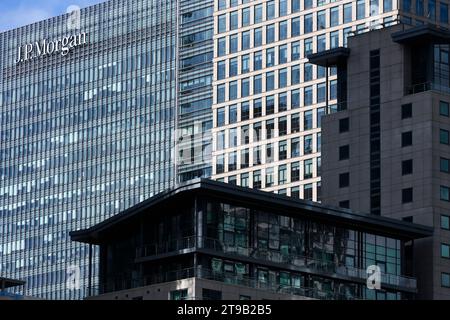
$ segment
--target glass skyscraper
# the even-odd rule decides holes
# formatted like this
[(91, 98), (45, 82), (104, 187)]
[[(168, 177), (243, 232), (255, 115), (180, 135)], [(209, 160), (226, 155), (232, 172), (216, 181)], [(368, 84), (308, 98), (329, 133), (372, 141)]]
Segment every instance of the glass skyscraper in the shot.
[[(0, 34), (0, 111), (0, 275), (26, 280), (25, 294), (53, 299), (85, 297), (88, 272), (87, 247), (70, 242), (68, 232), (95, 224), (175, 184), (176, 174), (174, 161), (177, 94), (177, 69), (178, 11), (177, 0), (112, 0), (81, 10), (80, 28), (68, 29), (69, 15), (60, 16)], [(67, 287), (68, 276), (80, 274), (80, 286)]]

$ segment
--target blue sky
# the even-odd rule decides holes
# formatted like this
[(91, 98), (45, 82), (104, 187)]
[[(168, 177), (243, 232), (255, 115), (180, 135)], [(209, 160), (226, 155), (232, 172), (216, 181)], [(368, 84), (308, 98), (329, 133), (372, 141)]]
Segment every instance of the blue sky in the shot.
[(65, 13), (67, 8), (71, 5), (77, 5), (81, 7), (85, 7), (97, 3), (103, 2), (106, 0), (0, 0), (0, 32), (4, 31), (25, 25), (51, 17)]

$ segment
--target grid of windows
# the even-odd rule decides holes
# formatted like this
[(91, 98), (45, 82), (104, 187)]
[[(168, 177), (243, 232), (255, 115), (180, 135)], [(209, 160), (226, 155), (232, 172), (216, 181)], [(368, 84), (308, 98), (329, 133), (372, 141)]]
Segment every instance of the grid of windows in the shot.
[[(235, 171), (213, 171), (213, 178), (226, 180), (229, 175), (249, 175), (250, 187), (258, 187), (302, 197), (309, 194), (310, 188), (304, 186), (312, 184), (313, 200), (317, 200), (320, 188), (320, 118), (326, 111), (324, 107), (328, 99), (333, 106), (337, 103), (336, 69), (330, 67), (330, 83), (325, 82), (327, 69), (306, 63), (308, 54), (344, 45), (349, 31), (357, 31), (357, 26), (367, 21), (359, 21), (353, 12), (357, 5), (352, 1), (348, 0), (332, 5), (327, 2), (299, 1), (240, 2), (238, 8), (230, 7), (230, 3), (216, 6), (215, 29), (221, 32), (215, 37), (216, 51), (214, 63), (224, 68), (213, 81), (216, 98), (213, 105), (214, 117), (220, 117), (218, 110), (238, 104), (238, 118), (237, 125), (228, 122), (214, 121), (218, 126), (213, 128), (213, 161), (218, 163), (217, 169), (222, 169), (222, 159), (228, 160), (227, 154), (249, 148), (249, 166), (238, 163)], [(248, 131), (248, 139), (237, 138), (244, 144), (232, 145), (226, 140), (223, 147), (219, 140), (222, 132), (236, 129), (239, 136)], [(393, 16), (394, 12), (379, 6), (375, 20), (381, 22), (386, 17)], [(222, 74), (229, 74), (230, 61), (236, 61), (237, 66), (227, 79)], [(369, 1), (360, 1), (360, 5), (369, 6)], [(244, 55), (246, 62), (245, 67), (242, 62)], [(395, 4), (389, 8), (395, 10)]]
[[(176, 1), (163, 0), (151, 5), (146, 1), (136, 0), (126, 2), (113, 0), (82, 10), (82, 31), (88, 34), (88, 44), (71, 51), (67, 56), (51, 55), (16, 65), (14, 61), (20, 45), (43, 39), (59, 38), (68, 34), (66, 17), (57, 17), (18, 29), (0, 33), (1, 64), (0, 91), (0, 128), (0, 273), (4, 276), (26, 280), (25, 294), (51, 299), (80, 298), (86, 295), (88, 269), (87, 246), (70, 241), (69, 231), (87, 228), (173, 185), (175, 172), (171, 154), (175, 119), (176, 91)], [(81, 281), (79, 290), (70, 290), (66, 286), (68, 265), (76, 264), (80, 266)], [(191, 43), (202, 39), (203, 34), (183, 38), (182, 43)], [(205, 58), (201, 56), (184, 63), (188, 64)], [(186, 87), (196, 85), (200, 81), (180, 85)], [(98, 255), (92, 263), (97, 264)]]

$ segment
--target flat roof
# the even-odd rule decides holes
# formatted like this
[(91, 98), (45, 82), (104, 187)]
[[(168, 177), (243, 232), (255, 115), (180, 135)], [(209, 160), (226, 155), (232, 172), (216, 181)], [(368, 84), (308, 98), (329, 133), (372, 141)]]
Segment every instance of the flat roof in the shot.
[(436, 43), (450, 43), (450, 34), (449, 30), (438, 26), (433, 24), (424, 24), (426, 25), (417, 26), (412, 28), (408, 28), (394, 33), (391, 36), (394, 42), (402, 44), (409, 44), (419, 42), (428, 41), (432, 41)]
[(294, 216), (323, 221), (336, 225), (340, 225), (357, 230), (371, 232), (400, 239), (409, 240), (432, 236), (433, 228), (426, 226), (407, 222), (395, 219), (367, 214), (357, 213), (350, 210), (324, 205), (315, 202), (298, 199), (282, 195), (205, 179), (196, 179), (173, 188), (152, 197), (88, 229), (70, 232), (71, 240), (85, 243), (100, 244), (105, 235), (134, 217), (151, 209), (155, 206), (165, 202), (176, 201), (179, 196), (192, 194), (213, 196), (227, 199), (232, 202), (239, 202), (244, 205), (261, 208), (263, 210), (287, 213)]
[(350, 49), (345, 47), (339, 47), (331, 49), (312, 54), (308, 55), (307, 57), (310, 63), (325, 67), (334, 66), (346, 61), (350, 54)]
[(25, 285), (26, 282), (21, 280), (12, 279), (1, 277), (0, 278), (0, 290), (6, 289), (8, 288), (20, 286)]

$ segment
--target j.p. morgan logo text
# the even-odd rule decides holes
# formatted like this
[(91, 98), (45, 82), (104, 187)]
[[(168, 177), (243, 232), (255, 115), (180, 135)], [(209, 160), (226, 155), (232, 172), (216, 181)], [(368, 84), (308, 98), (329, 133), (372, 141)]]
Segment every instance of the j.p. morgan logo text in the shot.
[(16, 64), (41, 57), (56, 54), (58, 53), (65, 57), (72, 49), (81, 46), (88, 44), (88, 33), (80, 33), (80, 34), (69, 36), (56, 40), (50, 41), (46, 39), (32, 43), (27, 44), (19, 47), (17, 51), (17, 56), (15, 62)]

